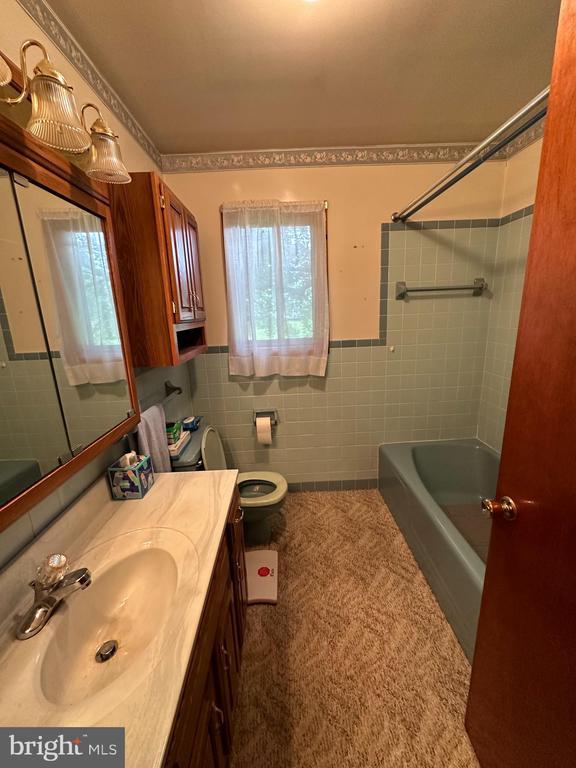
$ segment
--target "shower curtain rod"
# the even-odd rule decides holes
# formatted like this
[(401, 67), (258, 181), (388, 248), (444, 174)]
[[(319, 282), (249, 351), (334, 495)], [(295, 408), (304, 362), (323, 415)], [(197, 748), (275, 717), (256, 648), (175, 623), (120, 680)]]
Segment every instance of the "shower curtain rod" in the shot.
[[(391, 215), (392, 222), (404, 222), (411, 216), (447, 190), (482, 164), (546, 115), (547, 108), (545, 104), (550, 90), (548, 86), (471, 151), (447, 173), (421, 195), (413, 200), (402, 210)], [(514, 126), (532, 112), (535, 108), (539, 108), (537, 112), (529, 117), (516, 128)], [(512, 133), (507, 133), (513, 128)]]

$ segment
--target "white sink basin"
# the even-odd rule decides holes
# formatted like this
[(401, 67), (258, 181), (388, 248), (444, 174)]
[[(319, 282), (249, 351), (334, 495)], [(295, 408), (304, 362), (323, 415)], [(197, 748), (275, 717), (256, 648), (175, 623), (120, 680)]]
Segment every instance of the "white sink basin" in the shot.
[[(65, 600), (37, 636), (24, 641), (16, 641), (11, 650), (21, 658), (28, 653), (36, 662), (27, 666), (33, 678), (32, 686), (46, 705), (58, 708), (80, 706), (101, 696), (103, 705), (108, 697), (116, 703), (151, 673), (160, 659), (171, 652), (171, 641), (177, 632), (188, 601), (196, 586), (199, 563), (195, 545), (183, 534), (171, 528), (153, 528), (129, 532), (99, 544), (74, 560), (73, 568), (88, 567), (92, 574), (92, 584)], [(117, 650), (107, 661), (96, 661), (96, 652), (107, 641), (117, 641)], [(0, 673), (0, 686), (5, 681)]]

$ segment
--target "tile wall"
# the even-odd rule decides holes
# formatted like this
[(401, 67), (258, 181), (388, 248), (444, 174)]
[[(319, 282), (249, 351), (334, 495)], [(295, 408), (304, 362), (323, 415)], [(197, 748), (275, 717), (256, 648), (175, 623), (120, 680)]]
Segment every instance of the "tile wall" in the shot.
[(20, 353), (15, 350), (10, 327), (10, 322), (0, 290), (0, 459), (36, 459), (43, 474), (57, 466), (57, 457), (68, 452), (69, 448), (52, 371), (53, 366), (67, 422), (71, 446), (88, 445), (105, 431), (124, 419), (130, 407), (126, 381), (106, 384), (72, 386), (68, 382), (59, 351)]
[(519, 316), (532, 221), (532, 206), (502, 219), (499, 233), (489, 314), (487, 339), (479, 409), (478, 438), (500, 452), (502, 443)]
[(45, 359), (27, 360), (22, 359), (10, 360), (2, 335), (0, 333), (0, 460), (15, 459), (37, 459), (42, 472), (46, 472), (57, 466), (57, 456), (65, 453), (69, 450), (49, 360)]
[[(498, 238), (499, 219), (382, 225), (381, 339), (332, 342), (326, 378), (278, 378), (251, 380), (228, 376), (226, 349), (219, 347), (192, 362), (194, 412), (204, 415), (220, 429), (230, 463), (246, 471), (269, 468), (284, 474), (293, 488), (355, 488), (375, 485), (378, 444), (385, 442), (467, 437), (476, 436), (491, 296), (473, 297), (470, 293), (414, 296), (407, 301), (395, 300), (395, 281), (404, 280), (410, 285), (469, 283), (480, 276), (492, 284)], [(280, 418), (272, 447), (258, 446), (252, 421), (253, 408), (277, 408)]]
[[(377, 447), (382, 442), (478, 437), (499, 450), (505, 413), (532, 212), (532, 206), (502, 218), (382, 225), (380, 339), (332, 341), (326, 378), (273, 378), (253, 380), (228, 376), (226, 347), (216, 347), (190, 364), (194, 414), (202, 414), (219, 428), (230, 463), (244, 471), (271, 469), (285, 474), (292, 488), (354, 488), (375, 486)], [(410, 286), (471, 284), (476, 277), (484, 277), (490, 288), (484, 296), (474, 297), (470, 292), (413, 295), (406, 301), (395, 300), (396, 281), (404, 281)], [(255, 408), (277, 408), (280, 418), (272, 447), (258, 445), (251, 417)]]

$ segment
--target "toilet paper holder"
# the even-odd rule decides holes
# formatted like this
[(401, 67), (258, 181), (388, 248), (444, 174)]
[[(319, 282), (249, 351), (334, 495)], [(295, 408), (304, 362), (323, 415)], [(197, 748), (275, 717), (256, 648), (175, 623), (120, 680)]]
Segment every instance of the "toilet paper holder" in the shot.
[(253, 423), (256, 424), (257, 417), (269, 417), (271, 422), (271, 426), (276, 426), (279, 420), (278, 417), (278, 413), (276, 409), (261, 409), (253, 411)]

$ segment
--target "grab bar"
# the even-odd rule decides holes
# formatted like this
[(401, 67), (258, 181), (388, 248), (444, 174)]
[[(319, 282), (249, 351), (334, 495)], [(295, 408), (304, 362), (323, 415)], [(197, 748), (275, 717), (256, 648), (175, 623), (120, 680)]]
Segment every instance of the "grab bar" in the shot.
[(472, 285), (435, 286), (408, 287), (404, 281), (398, 281), (396, 284), (396, 300), (402, 300), (407, 298), (409, 293), (432, 292), (457, 291), (464, 291), (471, 290), (473, 296), (480, 296), (488, 289), (488, 284), (484, 278), (480, 277), (475, 279)]

